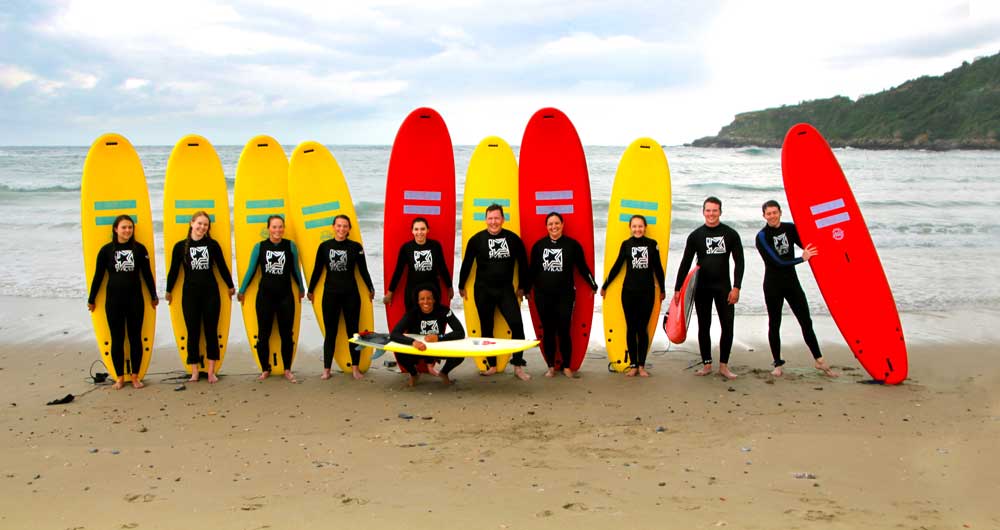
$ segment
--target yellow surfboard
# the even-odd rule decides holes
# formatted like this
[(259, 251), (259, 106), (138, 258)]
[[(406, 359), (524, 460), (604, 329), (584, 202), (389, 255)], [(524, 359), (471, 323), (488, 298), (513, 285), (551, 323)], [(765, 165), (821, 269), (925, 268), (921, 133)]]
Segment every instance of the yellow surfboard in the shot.
[[(288, 206), (287, 180), (288, 160), (280, 144), (274, 138), (263, 135), (252, 138), (245, 146), (238, 162), (234, 192), (234, 226), (236, 250), (237, 285), (241, 285), (254, 246), (261, 241), (268, 238), (267, 219), (269, 215), (280, 215), (287, 220)], [(256, 348), (258, 331), (256, 312), (256, 297), (260, 279), (259, 270), (245, 292), (242, 313), (253, 360), (260, 366)], [(269, 350), (271, 354), (271, 375), (282, 375), (285, 369), (280, 354), (281, 342), (275, 317), (269, 344)], [(295, 306), (293, 333), (296, 349), (298, 341), (301, 307), (298, 288), (293, 280), (293, 295)], [(291, 223), (286, 222), (284, 238), (295, 242), (295, 231)]]
[[(291, 222), (297, 235), (297, 243), (307, 286), (312, 275), (317, 251), (321, 243), (334, 237), (332, 226), (335, 215), (345, 215), (350, 218), (352, 227), (349, 238), (363, 245), (362, 235), (349, 189), (341, 168), (334, 157), (326, 147), (317, 142), (307, 141), (299, 145), (292, 154), (288, 177)], [(356, 269), (355, 276), (361, 300), (359, 327), (360, 332), (371, 332), (375, 326), (372, 300), (360, 273)], [(338, 334), (333, 358), (342, 371), (350, 373), (352, 366), (348, 349), (350, 345), (342, 314), (336, 330), (329, 330)], [(322, 300), (325, 275), (325, 271), (314, 292), (313, 309), (324, 338), (327, 332), (323, 318)], [(365, 373), (371, 365), (372, 348), (365, 348), (362, 352), (358, 369)]]
[[(174, 245), (187, 237), (192, 215), (198, 211), (204, 211), (210, 216), (211, 226), (209, 234), (221, 247), (227, 268), (232, 269), (231, 227), (228, 195), (223, 168), (214, 148), (208, 140), (198, 135), (187, 135), (177, 142), (168, 161), (165, 178), (163, 212), (164, 248), (166, 268), (169, 272), (172, 262)], [(199, 342), (202, 369), (206, 366), (206, 340), (216, 340), (219, 344), (219, 359), (216, 363), (216, 372), (220, 372), (227, 350), (231, 317), (232, 298), (217, 268), (213, 267), (217, 281), (220, 299), (219, 323), (217, 330), (203, 330)], [(187, 362), (187, 328), (182, 310), (184, 270), (181, 266), (169, 309), (179, 356), (186, 371), (191, 372), (190, 366)]]
[[(498, 136), (491, 136), (482, 140), (473, 153), (467, 172), (463, 197), (462, 218), (462, 254), (464, 257), (469, 238), (486, 228), (485, 219), (485, 209), (495, 202), (503, 207), (505, 217), (504, 228), (520, 235), (518, 191), (518, 168), (516, 159), (510, 145)], [(474, 301), (476, 269), (475, 264), (465, 285), (466, 295), (463, 304), (468, 337), (481, 337), (480, 320)], [(497, 309), (494, 315), (494, 334), (497, 338), (511, 339), (511, 329)], [(499, 355), (497, 361), (497, 371), (504, 371), (511, 355)], [(488, 369), (484, 358), (475, 358), (477, 365), (482, 372)], [(518, 285), (518, 272), (515, 267), (513, 286), (516, 291)]]
[[(134, 148), (126, 138), (117, 134), (104, 134), (91, 145), (84, 165), (81, 187), (81, 220), (85, 279), (88, 290), (95, 271), (97, 254), (104, 245), (112, 241), (112, 223), (118, 215), (126, 214), (131, 216), (135, 226), (134, 239), (145, 246), (150, 255), (150, 266), (155, 277), (155, 252), (153, 234), (153, 223), (147, 187), (142, 164)], [(156, 314), (146, 285), (142, 290), (145, 307), (142, 330), (143, 354), (141, 366), (133, 367), (129, 360), (130, 345), (127, 336), (125, 340), (125, 374), (116, 374), (110, 353), (110, 332), (105, 310), (107, 279), (106, 274), (95, 300), (96, 308), (91, 314), (100, 356), (112, 378), (136, 373), (140, 380), (144, 377), (151, 359), (154, 340)]]
[[(639, 214), (647, 218), (646, 236), (658, 242), (661, 264), (665, 272), (669, 245), (671, 213), (671, 193), (669, 168), (665, 154), (660, 145), (652, 138), (639, 138), (625, 150), (617, 170), (610, 199), (605, 246), (604, 269), (605, 277), (615, 262), (622, 242), (630, 237), (629, 222), (632, 215)], [(625, 272), (624, 267), (607, 289), (603, 304), (604, 331), (610, 368), (620, 372), (628, 369), (625, 334), (626, 327), (624, 313), (621, 303), (621, 293)], [(655, 289), (654, 306), (649, 318), (648, 331), (651, 343), (658, 319), (660, 304), (660, 290), (658, 284)]]

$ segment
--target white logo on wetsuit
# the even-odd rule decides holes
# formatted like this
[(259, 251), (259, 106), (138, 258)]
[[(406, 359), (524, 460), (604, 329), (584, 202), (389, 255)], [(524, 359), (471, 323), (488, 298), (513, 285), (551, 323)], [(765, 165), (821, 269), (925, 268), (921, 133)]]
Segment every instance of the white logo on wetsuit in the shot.
[(116, 272), (131, 272), (135, 270), (135, 264), (133, 250), (119, 250), (115, 252), (115, 268)]
[(782, 233), (778, 235), (773, 237), (773, 241), (776, 252), (780, 255), (784, 255), (788, 253), (790, 246), (787, 237), (786, 233)]
[(706, 254), (726, 254), (726, 248), (724, 236), (717, 236), (715, 237), (706, 237)]
[(431, 250), (419, 250), (414, 252), (414, 271), (426, 272), (431, 271), (433, 267), (433, 260)]
[(277, 275), (283, 275), (286, 260), (285, 251), (274, 251), (268, 250), (266, 252), (265, 273)]
[(643, 246), (641, 247), (634, 247), (631, 249), (632, 257), (632, 269), (648, 269), (649, 266), (648, 247)]
[(331, 249), (329, 255), (329, 271), (342, 272), (347, 271), (347, 251)]
[(550, 272), (563, 272), (563, 258), (562, 249), (543, 249), (542, 264), (543, 271)]
[(508, 258), (511, 256), (507, 240), (505, 238), (501, 239), (488, 239), (489, 251), (489, 259), (499, 259)]
[(204, 246), (197, 247), (189, 247), (189, 251), (191, 259), (190, 264), (192, 270), (207, 270), (210, 268), (209, 263), (209, 255), (208, 248)]
[(438, 322), (434, 320), (421, 320), (421, 335), (439, 335), (440, 331), (438, 326)]

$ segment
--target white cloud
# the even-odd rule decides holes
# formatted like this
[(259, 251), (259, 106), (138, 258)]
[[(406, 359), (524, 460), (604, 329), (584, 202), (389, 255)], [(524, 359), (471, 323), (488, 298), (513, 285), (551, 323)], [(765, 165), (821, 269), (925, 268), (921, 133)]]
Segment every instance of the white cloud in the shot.
[(150, 85), (151, 81), (146, 79), (136, 78), (127, 78), (119, 87), (124, 90), (129, 91), (140, 89)]
[(37, 76), (31, 72), (15, 65), (0, 64), (0, 86), (8, 90), (14, 89), (26, 83), (36, 80)]
[(72, 71), (67, 73), (69, 82), (73, 86), (78, 89), (89, 90), (95, 88), (100, 79), (96, 75), (80, 72)]

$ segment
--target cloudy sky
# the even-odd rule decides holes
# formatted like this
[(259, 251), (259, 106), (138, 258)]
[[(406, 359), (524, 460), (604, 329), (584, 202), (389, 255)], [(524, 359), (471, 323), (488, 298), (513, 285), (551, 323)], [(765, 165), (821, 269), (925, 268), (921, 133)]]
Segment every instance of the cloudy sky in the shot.
[(1000, 2), (939, 0), (731, 1), (508, 0), (504, 2), (471, 0), (304, 0), (38, 1), (0, 1), (0, 145), (87, 145), (102, 132), (122, 132), (138, 145), (170, 145), (187, 132), (203, 134), (216, 144), (242, 144), (255, 134), (271, 134), (288, 146), (310, 138), (329, 144), (390, 144), (401, 121), (413, 107), (432, 106), (444, 116), (456, 144), (476, 144), (482, 137), (497, 133), (516, 145), (531, 114), (542, 106), (558, 106), (574, 121), (585, 144), (624, 145), (642, 135), (670, 145), (715, 133), (739, 112), (837, 95), (856, 98), (925, 74), (938, 75), (978, 57), (1000, 52)]

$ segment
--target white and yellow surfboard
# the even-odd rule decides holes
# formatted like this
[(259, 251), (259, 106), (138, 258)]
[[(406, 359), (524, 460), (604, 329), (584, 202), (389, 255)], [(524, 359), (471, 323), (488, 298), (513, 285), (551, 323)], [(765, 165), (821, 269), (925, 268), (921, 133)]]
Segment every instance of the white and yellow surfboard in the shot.
[[(510, 145), (500, 137), (491, 136), (482, 140), (474, 151), (467, 172), (463, 196), (462, 215), (462, 256), (464, 256), (470, 238), (486, 228), (485, 209), (495, 203), (503, 207), (505, 217), (504, 228), (520, 235), (518, 191), (518, 168), (516, 159)], [(481, 337), (480, 318), (474, 301), (476, 269), (475, 264), (465, 285), (466, 295), (463, 304), (468, 337)], [(508, 339), (512, 337), (511, 328), (497, 309), (492, 317), (494, 321), (494, 334), (496, 338)], [(499, 355), (497, 359), (497, 371), (504, 371), (511, 355)], [(475, 362), (481, 371), (485, 371), (487, 366), (484, 358), (478, 357)], [(518, 271), (515, 267), (513, 289), (518, 289)]]
[[(287, 186), (288, 160), (280, 144), (272, 137), (261, 135), (253, 138), (245, 145), (238, 163), (234, 188), (234, 226), (236, 250), (237, 285), (241, 285), (254, 246), (261, 241), (268, 238), (267, 219), (270, 215), (279, 215), (288, 220), (288, 190)], [(247, 288), (242, 306), (242, 313), (253, 360), (261, 367), (257, 354), (257, 343), (258, 329), (256, 313), (256, 299), (260, 278), (259, 272)], [(269, 343), (271, 375), (282, 375), (285, 370), (280, 354), (281, 342), (275, 317)], [(297, 348), (301, 310), (299, 291), (293, 280), (293, 295), (295, 306), (293, 337), (296, 347), (293, 351), (293, 362)], [(284, 239), (296, 240), (294, 227), (286, 221)]]
[[(321, 243), (334, 237), (332, 224), (336, 215), (345, 215), (350, 218), (352, 227), (349, 238), (363, 245), (362, 234), (346, 179), (337, 161), (327, 148), (318, 142), (308, 141), (299, 145), (292, 154), (289, 170), (288, 183), (290, 204), (289, 217), (297, 237), (296, 242), (305, 275), (304, 279), (307, 285), (312, 275), (317, 251)], [(350, 372), (352, 368), (351, 360), (348, 349), (350, 345), (342, 314), (335, 330), (326, 330), (323, 317), (322, 300), (325, 276), (320, 279), (314, 291), (313, 309), (321, 331), (325, 337), (328, 332), (338, 333), (333, 359), (343, 372)], [(374, 327), (374, 315), (371, 297), (360, 273), (356, 269), (355, 274), (361, 301), (359, 332), (371, 332)], [(371, 365), (372, 348), (365, 348), (362, 352), (358, 368), (364, 373)]]
[[(634, 141), (625, 151), (617, 169), (610, 200), (605, 245), (604, 270), (606, 275), (616, 260), (621, 243), (630, 237), (629, 221), (632, 215), (639, 214), (645, 216), (647, 223), (646, 236), (656, 241), (659, 247), (661, 264), (665, 272), (669, 245), (671, 214), (671, 193), (669, 168), (664, 151), (656, 141), (650, 138), (641, 138)], [(610, 368), (622, 373), (629, 366), (625, 333), (626, 327), (624, 313), (621, 302), (621, 292), (626, 270), (622, 269), (608, 288), (603, 303), (604, 332)], [(660, 305), (660, 290), (658, 284), (655, 288), (654, 306), (649, 318), (648, 331), (651, 343), (658, 318)]]
[[(187, 238), (192, 216), (195, 212), (204, 211), (209, 215), (211, 226), (209, 234), (221, 247), (227, 268), (232, 269), (232, 252), (229, 201), (223, 168), (214, 148), (208, 140), (200, 136), (191, 134), (184, 137), (177, 142), (168, 161), (165, 178), (163, 210), (164, 254), (168, 272), (172, 264), (174, 244)], [(216, 374), (220, 371), (228, 348), (232, 301), (227, 285), (221, 277), (217, 268), (213, 267), (218, 286), (220, 301), (219, 323), (216, 330), (202, 330), (199, 342), (201, 357), (200, 368), (206, 367), (206, 342), (213, 339), (219, 343), (219, 360), (216, 364)], [(170, 314), (179, 356), (186, 371), (192, 372), (187, 360), (188, 333), (182, 309), (185, 270), (182, 266), (173, 290)]]
[[(91, 145), (84, 165), (81, 187), (81, 214), (83, 253), (86, 280), (88, 290), (95, 271), (97, 254), (104, 245), (112, 241), (112, 224), (117, 215), (128, 214), (134, 222), (134, 239), (144, 245), (149, 253), (151, 269), (155, 278), (155, 252), (153, 234), (153, 223), (147, 186), (141, 161), (131, 143), (123, 136), (116, 134), (104, 134)], [(125, 342), (125, 374), (117, 374), (110, 356), (110, 331), (105, 310), (107, 281), (106, 274), (96, 297), (96, 308), (91, 314), (100, 356), (112, 378), (133, 374), (142, 380), (147, 370), (153, 351), (156, 314), (146, 285), (142, 290), (145, 307), (142, 330), (143, 352), (141, 367), (130, 366), (130, 344), (126, 335)]]

